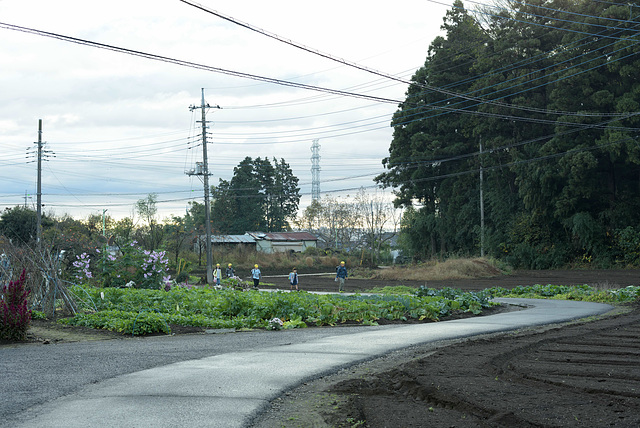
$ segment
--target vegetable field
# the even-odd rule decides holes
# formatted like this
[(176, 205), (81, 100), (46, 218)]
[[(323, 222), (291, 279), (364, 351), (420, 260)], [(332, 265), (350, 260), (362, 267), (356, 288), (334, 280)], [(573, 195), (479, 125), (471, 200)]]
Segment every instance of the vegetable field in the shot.
[(303, 292), (292, 293), (279, 291), (272, 292), (242, 291), (231, 289), (218, 290), (205, 288), (175, 288), (169, 291), (141, 289), (99, 288), (77, 286), (72, 289), (82, 309), (74, 317), (61, 320), (66, 324), (111, 330), (127, 334), (140, 335), (171, 332), (170, 325), (195, 326), (209, 328), (269, 328), (269, 322), (275, 318), (283, 321), (282, 328), (303, 328), (309, 326), (328, 326), (345, 323), (357, 323), (365, 325), (376, 325), (379, 320), (401, 320), (436, 321), (455, 312), (471, 312), (478, 315), (485, 308), (492, 306), (491, 297), (487, 292), (465, 292), (450, 289), (433, 292), (429, 295), (401, 294), (362, 295), (326, 294), (322, 295)]

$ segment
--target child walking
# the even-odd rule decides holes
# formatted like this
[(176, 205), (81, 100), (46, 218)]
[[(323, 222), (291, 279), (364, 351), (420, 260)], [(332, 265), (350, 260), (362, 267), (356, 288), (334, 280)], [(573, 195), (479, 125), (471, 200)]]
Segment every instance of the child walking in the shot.
[(251, 270), (251, 274), (254, 284), (254, 289), (258, 289), (259, 288), (259, 284), (261, 277), (261, 272), (259, 268), (258, 264), (255, 264), (253, 269)]
[(214, 280), (217, 286), (220, 287), (221, 285), (222, 273), (221, 268), (219, 263), (218, 263), (214, 271)]
[(225, 273), (227, 278), (231, 278), (235, 277), (235, 269), (233, 269), (232, 264), (233, 263), (229, 263)]
[(297, 292), (298, 290), (299, 292), (298, 285), (298, 278), (297, 269), (294, 267), (289, 275), (289, 281), (291, 286), (291, 290), (293, 290), (294, 285)]
[(339, 266), (336, 269), (336, 281), (339, 282), (339, 292), (344, 292), (344, 288), (345, 280), (346, 280), (348, 276), (348, 272), (344, 261), (341, 261)]

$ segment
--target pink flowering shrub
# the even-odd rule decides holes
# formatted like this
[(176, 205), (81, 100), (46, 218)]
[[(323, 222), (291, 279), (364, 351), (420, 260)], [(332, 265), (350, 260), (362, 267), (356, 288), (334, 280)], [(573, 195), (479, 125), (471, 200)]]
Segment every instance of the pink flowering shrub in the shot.
[(26, 274), (24, 269), (18, 280), (9, 282), (10, 283), (2, 288), (2, 299), (0, 299), (0, 339), (15, 341), (25, 340), (31, 319), (31, 312), (28, 308), (27, 296), (30, 294), (25, 285), (26, 281)]
[(92, 273), (90, 269), (90, 257), (86, 252), (76, 256), (76, 260), (72, 264), (76, 272), (74, 277), (77, 279), (83, 279), (85, 278), (90, 279), (93, 277)]
[(109, 254), (96, 248), (98, 256), (94, 263), (95, 269), (91, 270), (92, 263), (89, 255), (84, 253), (76, 257), (73, 265), (77, 279), (90, 280), (94, 278), (102, 279), (103, 287), (123, 287), (132, 285), (136, 288), (163, 289), (171, 280), (168, 270), (169, 262), (165, 251), (147, 251), (138, 247), (136, 240), (122, 246), (117, 254)]

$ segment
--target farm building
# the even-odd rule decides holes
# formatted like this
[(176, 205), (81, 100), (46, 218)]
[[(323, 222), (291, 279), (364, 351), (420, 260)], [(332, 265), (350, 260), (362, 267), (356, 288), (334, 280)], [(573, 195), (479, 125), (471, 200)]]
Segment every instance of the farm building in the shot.
[(315, 248), (317, 245), (317, 238), (313, 235), (307, 232), (284, 232), (274, 233), (252, 232), (247, 232), (247, 234), (255, 239), (257, 251), (266, 253), (283, 252), (302, 252), (311, 247)]
[[(243, 235), (211, 235), (212, 246), (216, 247), (219, 246), (234, 247), (243, 246), (248, 248), (252, 248), (259, 252), (269, 253), (280, 252), (301, 252), (308, 248), (317, 246), (317, 238), (313, 235), (307, 232), (287, 232), (275, 233), (249, 232)], [(194, 245), (195, 251), (198, 251), (198, 245), (204, 246), (206, 240), (206, 236), (200, 236)]]
[[(223, 246), (231, 248), (242, 247), (256, 249), (256, 242), (254, 238), (246, 234), (244, 235), (211, 235), (211, 242), (213, 247), (218, 247)], [(200, 244), (204, 248), (206, 241), (206, 236), (200, 235), (194, 244), (194, 251), (199, 251)]]

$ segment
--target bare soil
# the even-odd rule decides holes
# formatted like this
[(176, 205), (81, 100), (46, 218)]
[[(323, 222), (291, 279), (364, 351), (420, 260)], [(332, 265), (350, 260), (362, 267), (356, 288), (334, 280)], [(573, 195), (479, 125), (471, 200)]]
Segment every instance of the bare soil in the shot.
[[(343, 370), (336, 374), (309, 382), (273, 401), (267, 411), (255, 422), (254, 427), (501, 427), (640, 427), (640, 304), (619, 307), (613, 314), (594, 319), (414, 347)], [(586, 271), (518, 271), (510, 275), (479, 279), (414, 282), (347, 279), (346, 291), (363, 291), (387, 285), (427, 286), (437, 288), (448, 286), (470, 291), (496, 286), (511, 288), (520, 285), (548, 284), (567, 285), (586, 284), (607, 289), (639, 284), (640, 270)], [(29, 336), (30, 343), (46, 343), (85, 340), (124, 339), (122, 334), (54, 324), (47, 321), (33, 321)], [(310, 291), (337, 291), (337, 285), (330, 276), (302, 276), (299, 289)], [(285, 277), (264, 278), (276, 288), (288, 289), (289, 285)], [(199, 329), (173, 327), (175, 334), (194, 333)], [(15, 344), (0, 343), (5, 346), (20, 346)]]
[[(414, 287), (426, 286), (433, 288), (453, 287), (466, 291), (478, 291), (493, 287), (501, 287), (509, 289), (522, 285), (523, 286), (540, 284), (569, 285), (578, 285), (587, 284), (595, 287), (616, 288), (640, 284), (640, 269), (627, 269), (625, 270), (523, 270), (515, 271), (509, 275), (499, 275), (483, 278), (414, 281), (396, 280), (346, 279), (346, 292), (363, 292), (378, 287), (404, 285)], [(333, 280), (335, 275), (306, 275), (301, 270), (299, 278), (299, 289), (307, 291), (326, 291), (337, 292), (338, 284)], [(265, 277), (263, 281), (281, 289), (289, 289), (290, 286), (286, 275)]]
[[(305, 384), (273, 401), (268, 409), (254, 424), (254, 428), (307, 427), (634, 427), (640, 426), (640, 304), (619, 308), (611, 314), (596, 319), (513, 332), (488, 335), (447, 343), (429, 344), (397, 352)], [(568, 285), (583, 284), (604, 287), (637, 285), (640, 271), (620, 271), (537, 271), (517, 272), (512, 275), (479, 280), (452, 280), (426, 284), (435, 288), (447, 286), (469, 290), (476, 290), (494, 286), (509, 288), (519, 285), (552, 284)], [(347, 282), (351, 290), (372, 286), (371, 282), (352, 280)], [(320, 282), (301, 278), (302, 288), (319, 286)]]

